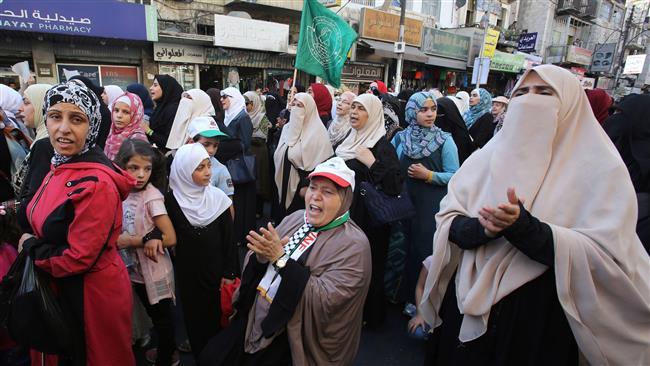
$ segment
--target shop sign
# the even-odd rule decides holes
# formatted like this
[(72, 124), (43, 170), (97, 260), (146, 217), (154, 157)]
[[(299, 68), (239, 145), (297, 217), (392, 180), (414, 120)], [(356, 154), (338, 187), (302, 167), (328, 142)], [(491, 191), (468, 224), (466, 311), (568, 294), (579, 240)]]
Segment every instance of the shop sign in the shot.
[(495, 52), (490, 65), (491, 70), (498, 71), (513, 73), (518, 73), (524, 68), (526, 59), (523, 55), (518, 55), (506, 53), (505, 52), (495, 51)]
[(0, 2), (0, 29), (33, 32), (64, 34), (76, 36), (88, 36), (123, 39), (157, 41), (157, 23), (156, 8), (148, 5), (131, 4), (119, 1), (95, 1), (90, 4), (82, 5), (77, 1), (47, 1), (25, 0), (5, 0)]
[(289, 31), (289, 26), (290, 25), (221, 15), (215, 15), (215, 28), (214, 45), (224, 47), (266, 51), (286, 53), (288, 51)]
[(624, 71), (623, 69), (623, 74), (641, 74), (643, 70), (644, 63), (647, 55), (643, 54), (641, 55), (629, 55), (626, 57)]
[(76, 64), (57, 64), (58, 78), (60, 82), (65, 82), (67, 78), (76, 75), (80, 75), (86, 77), (97, 85), (117, 85), (124, 89), (130, 84), (139, 82), (138, 71), (138, 67), (134, 66), (120, 66)]
[(591, 63), (590, 70), (593, 72), (609, 72), (614, 61), (616, 47), (616, 43), (610, 43), (606, 44), (598, 44), (595, 49)]
[[(400, 20), (400, 16), (398, 15), (369, 8), (362, 8), (362, 24), (360, 37), (390, 42), (397, 42), (399, 37)], [(406, 17), (405, 22), (404, 40), (406, 44), (418, 47), (421, 45), (423, 23), (419, 20)]]
[(566, 61), (569, 62), (582, 65), (590, 65), (592, 57), (593, 51), (575, 46), (568, 46), (567, 55)]
[(321, 4), (327, 7), (332, 7), (341, 6), (341, 0), (318, 0)]
[(370, 81), (379, 80), (383, 79), (383, 65), (359, 63), (346, 62), (343, 67), (341, 78), (349, 80), (357, 80)]
[(536, 48), (536, 44), (538, 33), (534, 32), (535, 33), (522, 33), (519, 38), (518, 43), (517, 50), (524, 52), (533, 52)]
[(483, 57), (493, 58), (499, 38), (500, 32), (494, 29), (490, 28), (487, 32), (485, 39), (483, 53)]
[(426, 54), (467, 61), (470, 45), (470, 37), (459, 35), (452, 33), (439, 30), (433, 28), (425, 27), (423, 31), (423, 41), (421, 49)]
[(154, 43), (154, 60), (167, 62), (188, 63), (203, 64), (205, 59), (204, 48), (205, 47), (165, 43)]
[(261, 68), (269, 68), (287, 70), (293, 69), (294, 58), (289, 56), (282, 56), (274, 54), (261, 52), (237, 50), (228, 50), (217, 48), (205, 48), (206, 56), (206, 64), (240, 67)]
[(580, 80), (581, 85), (583, 88), (584, 89), (594, 89), (595, 83), (595, 78), (583, 77)]

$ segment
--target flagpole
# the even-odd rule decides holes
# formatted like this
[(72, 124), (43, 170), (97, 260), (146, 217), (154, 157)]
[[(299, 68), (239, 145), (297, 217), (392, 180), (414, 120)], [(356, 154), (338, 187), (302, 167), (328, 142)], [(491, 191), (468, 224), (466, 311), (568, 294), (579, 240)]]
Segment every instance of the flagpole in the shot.
[[(298, 72), (297, 68), (294, 68), (292, 83), (292, 85), (290, 89), (289, 95), (290, 97), (292, 92), (293, 94), (293, 88), (294, 88), (296, 84), (297, 72)], [(286, 108), (288, 109), (290, 101), (289, 97), (288, 99), (287, 97), (287, 101)]]

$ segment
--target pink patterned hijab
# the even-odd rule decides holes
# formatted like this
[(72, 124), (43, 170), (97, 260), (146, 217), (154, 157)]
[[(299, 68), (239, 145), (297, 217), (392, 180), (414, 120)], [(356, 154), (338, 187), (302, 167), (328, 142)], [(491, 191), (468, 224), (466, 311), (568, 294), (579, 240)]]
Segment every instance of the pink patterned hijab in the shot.
[(129, 105), (131, 118), (130, 123), (125, 127), (120, 129), (116, 127), (112, 116), (114, 111), (111, 111), (111, 117), (113, 121), (110, 132), (106, 141), (104, 152), (109, 159), (113, 160), (117, 154), (124, 140), (131, 138), (147, 141), (146, 134), (141, 126), (144, 114), (143, 104), (140, 98), (135, 94), (129, 92), (125, 92), (114, 101), (113, 106), (116, 104), (121, 102)]

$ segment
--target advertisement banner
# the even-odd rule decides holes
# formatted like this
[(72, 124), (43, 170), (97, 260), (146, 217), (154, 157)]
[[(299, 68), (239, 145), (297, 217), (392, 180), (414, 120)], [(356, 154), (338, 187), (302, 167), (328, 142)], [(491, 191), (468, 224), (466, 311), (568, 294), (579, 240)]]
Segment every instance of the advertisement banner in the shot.
[(20, 31), (64, 34), (78, 36), (88, 36), (123, 39), (157, 41), (157, 23), (148, 24), (149, 12), (156, 13), (156, 8), (148, 5), (131, 4), (114, 0), (89, 2), (67, 1), (4, 0), (0, 2), (0, 29)]
[(128, 85), (139, 82), (138, 77), (138, 68), (134, 66), (100, 66), (100, 73), (101, 77), (102, 85), (116, 85), (125, 90)]
[(466, 61), (468, 58), (469, 50), (471, 41), (469, 37), (447, 32), (432, 28), (425, 27), (423, 31), (423, 41), (421, 49), (425, 54), (444, 57)]
[(484, 48), (482, 57), (493, 58), (499, 38), (500, 32), (494, 29), (489, 28), (487, 32), (485, 40)]
[(616, 43), (609, 43), (607, 44), (597, 44), (591, 61), (590, 70), (593, 72), (610, 72), (614, 60), (616, 48)]
[[(369, 8), (362, 8), (362, 14), (363, 24), (361, 25), (360, 37), (390, 42), (397, 42), (399, 37), (400, 19), (400, 15), (385, 12)], [(406, 17), (405, 22), (404, 42), (409, 45), (420, 47), (422, 36), (422, 21)]]
[(491, 70), (498, 71), (513, 73), (519, 73), (525, 66), (526, 59), (523, 55), (519, 55), (511, 54), (499, 51), (495, 51), (494, 55), (492, 58), (490, 66)]
[(534, 32), (535, 33), (522, 33), (519, 38), (517, 47), (518, 51), (527, 52), (532, 52), (536, 50), (536, 44), (538, 33)]
[(214, 21), (215, 25), (214, 45), (224, 47), (276, 52), (286, 53), (288, 51), (289, 33), (289, 25), (271, 22), (262, 21), (222, 15), (215, 15)]
[(101, 78), (98, 65), (88, 65), (66, 64), (57, 64), (58, 78), (60, 82), (65, 82), (67, 79), (66, 75), (80, 75), (86, 77), (92, 81), (96, 85), (101, 85)]

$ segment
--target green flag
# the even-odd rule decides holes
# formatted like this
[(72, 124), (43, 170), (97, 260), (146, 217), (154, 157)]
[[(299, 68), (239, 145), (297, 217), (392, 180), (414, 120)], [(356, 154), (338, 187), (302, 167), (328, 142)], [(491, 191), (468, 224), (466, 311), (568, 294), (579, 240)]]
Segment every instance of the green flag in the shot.
[(356, 33), (344, 20), (315, 0), (304, 0), (301, 22), (301, 26), (295, 66), (298, 69), (313, 75), (321, 77), (334, 87), (339, 87), (342, 69), (351, 46), (357, 37)]

